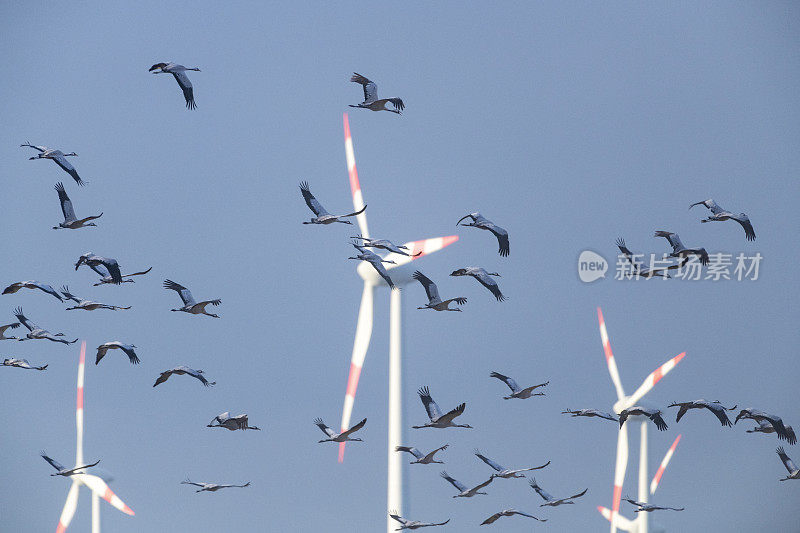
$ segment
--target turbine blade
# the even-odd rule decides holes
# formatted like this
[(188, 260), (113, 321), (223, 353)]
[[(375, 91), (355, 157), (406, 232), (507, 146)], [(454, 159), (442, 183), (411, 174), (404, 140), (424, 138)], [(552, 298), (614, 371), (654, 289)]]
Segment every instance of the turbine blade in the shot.
[[(353, 145), (349, 124), (348, 114), (344, 112), (343, 117), (345, 141), (345, 147), (347, 166), (352, 197), (353, 201), (354, 211), (359, 211), (364, 208), (364, 202), (358, 177), (354, 154)], [(355, 215), (361, 234), (364, 238), (369, 238), (369, 234), (366, 217), (366, 212)]]
[(103, 479), (97, 476), (88, 474), (84, 474), (80, 476), (80, 481), (101, 498), (119, 510), (129, 515), (136, 515), (109, 487)]
[(611, 527), (611, 533), (615, 533), (617, 528), (617, 523), (614, 517), (618, 516), (622, 491), (628, 459), (628, 444), (627, 425), (623, 425), (623, 427), (619, 430), (616, 459), (613, 494), (612, 498)]
[(394, 253), (390, 253), (383, 259), (394, 261), (395, 264), (388, 263), (384, 266), (388, 270), (406, 264), (414, 260), (442, 249), (457, 241), (459, 237), (455, 235), (452, 236), (440, 237), (408, 242), (403, 245), (407, 248), (408, 256)]
[(614, 357), (610, 345), (605, 323), (602, 312), (600, 307), (597, 308), (601, 338), (610, 375), (617, 392), (618, 400), (622, 400), (625, 396)]
[[(628, 531), (630, 532), (635, 530), (635, 522), (628, 519), (618, 514), (615, 517), (615, 521), (618, 528), (624, 531)], [(597, 509), (601, 513), (603, 517), (610, 521), (611, 517), (611, 511), (607, 508), (602, 506), (598, 506)]]
[[(374, 287), (371, 283), (365, 281), (359, 312), (351, 360), (351, 363), (342, 413), (341, 432), (349, 428), (350, 420), (361, 370), (369, 347), (373, 326), (373, 309)], [(341, 442), (339, 446), (338, 462), (343, 462), (345, 443)]]
[(679, 434), (667, 452), (660, 465), (650, 485), (650, 494), (653, 495), (656, 490), (662, 476), (681, 438), (681, 434)]
[(76, 430), (77, 435), (76, 452), (76, 467), (84, 464), (83, 453), (83, 434), (84, 402), (84, 380), (85, 366), (86, 340), (81, 342), (78, 372), (77, 388), (76, 411)]
[(67, 498), (58, 523), (56, 533), (64, 533), (69, 525), (73, 517), (76, 510), (79, 490), (79, 481), (74, 480), (68, 493)]
[(661, 380), (666, 374), (672, 370), (681, 359), (685, 356), (685, 351), (676, 356), (664, 363), (647, 377), (642, 384), (626, 401), (625, 408), (635, 405), (638, 400), (653, 388), (653, 386)]

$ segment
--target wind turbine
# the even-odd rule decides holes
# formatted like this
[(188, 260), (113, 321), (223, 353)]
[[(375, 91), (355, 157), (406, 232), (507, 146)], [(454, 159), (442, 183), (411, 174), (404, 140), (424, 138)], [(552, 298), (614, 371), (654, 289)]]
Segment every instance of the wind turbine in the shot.
[[(76, 510), (80, 486), (84, 485), (92, 491), (92, 533), (100, 533), (100, 515), (99, 498), (103, 499), (119, 510), (131, 516), (135, 514), (108, 486), (102, 478), (92, 474), (75, 474), (71, 476), (72, 482), (57, 528), (56, 533), (61, 533), (65, 532), (73, 517)], [(84, 464), (83, 453), (83, 415), (84, 393), (84, 377), (86, 342), (82, 341), (80, 351), (80, 357), (78, 369), (76, 413), (77, 438), (76, 453), (76, 466)]]
[[(601, 309), (597, 307), (601, 338), (610, 375), (616, 389), (618, 400), (613, 406), (614, 412), (618, 414), (624, 409), (634, 406), (659, 381), (685, 356), (683, 352), (664, 363), (647, 377), (639, 388), (631, 396), (626, 396), (623, 389), (614, 357), (610, 346), (607, 332)], [(618, 437), (612, 506), (609, 520), (611, 524), (611, 533), (616, 533), (619, 520), (615, 519), (619, 512), (621, 495), (628, 459), (628, 436), (627, 432), (628, 422), (619, 429)], [(643, 417), (640, 427), (639, 483), (637, 500), (646, 503), (648, 499), (647, 484), (648, 469), (647, 440), (648, 421)], [(648, 533), (648, 513), (641, 512), (636, 520), (638, 533)]]
[[(666, 468), (682, 436), (680, 433), (670, 447), (664, 457), (650, 485), (650, 495), (653, 495), (656, 490)], [(640, 533), (639, 524), (641, 523), (634, 520), (630, 520), (624, 517), (620, 514), (617, 514), (615, 519), (617, 528), (621, 529), (628, 532), (636, 533)], [(607, 520), (611, 521), (611, 510), (602, 506), (597, 506), (598, 510)]]
[[(387, 509), (396, 514), (402, 513), (402, 456), (395, 451), (395, 447), (402, 444), (401, 343), (401, 295), (399, 290), (391, 290), (390, 297), (389, 388)], [(358, 381), (368, 348), (372, 332), (374, 291), (377, 286), (386, 284), (371, 265), (361, 260), (356, 270), (364, 282), (342, 414), (342, 432), (349, 427)], [(395, 261), (384, 266), (387, 270), (397, 268), (423, 256), (439, 250), (457, 241), (459, 236), (448, 236), (408, 242), (404, 244), (408, 249), (409, 256), (393, 253), (388, 254), (385, 259)], [(347, 167), (355, 212), (361, 210), (365, 206), (358, 177), (347, 113), (343, 116)], [(366, 214), (362, 213), (356, 216), (361, 236), (369, 238)], [(409, 274), (391, 277), (398, 286), (413, 281)], [(387, 515), (387, 532), (394, 531), (395, 523)], [(339, 443), (339, 462), (343, 462), (345, 443)]]

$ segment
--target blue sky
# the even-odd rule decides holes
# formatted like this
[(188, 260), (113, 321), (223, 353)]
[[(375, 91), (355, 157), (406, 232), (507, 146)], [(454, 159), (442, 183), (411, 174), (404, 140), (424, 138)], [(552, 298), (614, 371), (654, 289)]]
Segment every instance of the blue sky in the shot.
[[(446, 470), (468, 484), (490, 473), (471, 453), (476, 446), (505, 465), (552, 463), (535, 477), (553, 495), (590, 489), (576, 505), (546, 510), (523, 479), (492, 483), (489, 496), (457, 501), (435, 466), (408, 466), (406, 515), (430, 522), (452, 517), (449, 530), (476, 531), (482, 519), (507, 506), (540, 514), (552, 531), (607, 529), (595, 506), (610, 504), (617, 431), (611, 423), (561, 416), (563, 408), (612, 408), (614, 390), (605, 365), (594, 310), (602, 305), (625, 390), (631, 393), (660, 363), (685, 350), (688, 356), (646, 398), (657, 406), (704, 397), (764, 409), (800, 426), (796, 312), (798, 245), (787, 233), (794, 223), (800, 166), (798, 6), (790, 3), (640, 5), (579, 2), (505, 5), (337, 3), (334, 7), (199, 2), (188, 5), (109, 3), (101, 7), (83, 3), (3, 5), (0, 164), (6, 187), (0, 201), (4, 283), (32, 279), (72, 288), (79, 296), (134, 308), (126, 312), (67, 312), (50, 297), (30, 290), (0, 297), (6, 324), (18, 304), (35, 323), (88, 340), (89, 348), (114, 339), (136, 344), (142, 364), (134, 367), (116, 352), (86, 370), (85, 455), (114, 474), (113, 488), (137, 513), (133, 519), (103, 505), (104, 528), (120, 532), (194, 530), (371, 531), (384, 528), (388, 330), (388, 293), (377, 291), (374, 334), (356, 399), (354, 419), (370, 419), (341, 466), (334, 446), (318, 444), (317, 415), (338, 426), (361, 290), (344, 227), (303, 226), (309, 215), (296, 186), (305, 179), (329, 211), (351, 208), (342, 137), (342, 113), (348, 110), (371, 233), (399, 242), (458, 233), (458, 243), (418, 263), (444, 293), (469, 297), (462, 314), (418, 311), (425, 294), (418, 284), (403, 288), (405, 441), (425, 449), (448, 443)], [(669, 409), (667, 433), (650, 432), (650, 475), (678, 432), (684, 435), (653, 501), (687, 510), (652, 517), (670, 531), (788, 530), (798, 522), (796, 483), (777, 481), (786, 474), (774, 451), (778, 439), (720, 427), (708, 413), (692, 413), (676, 425)], [(11, 531), (54, 529), (69, 487), (36, 454), (42, 449), (71, 464), (75, 446), (74, 405), (77, 347), (50, 343), (4, 341), (0, 353), (51, 365), (43, 374), (2, 368), (0, 398), (5, 408), (0, 519)], [(667, 250), (656, 229), (679, 232), (687, 244), (725, 252), (759, 252), (764, 256), (758, 281), (579, 282), (576, 257), (587, 248), (613, 259), (618, 235), (637, 253)], [(85, 250), (116, 258), (127, 272), (154, 266), (150, 275), (119, 287), (92, 287), (93, 273), (71, 266)], [(466, 401), (465, 419), (475, 430), (411, 430), (426, 417), (415, 391), (426, 384), (444, 409)], [(354, 70), (378, 82), (380, 93), (405, 99), (404, 116), (346, 108), (362, 99), (361, 87), (347, 81)], [(198, 298), (221, 298), (220, 320), (170, 312), (178, 297), (160, 287), (166, 277), (188, 286)], [(734, 222), (701, 225), (702, 207), (687, 213), (688, 204), (708, 198), (751, 217), (759, 240), (749, 244)], [(61, 216), (53, 184), (63, 181), (79, 215), (104, 212), (97, 229), (52, 231)], [(80, 189), (51, 161), (29, 161), (25, 141), (79, 153), (72, 161), (89, 186)], [(453, 226), (461, 216), (477, 209), (511, 232), (511, 256), (501, 259), (491, 234)], [(202, 68), (191, 74), (198, 110), (187, 112), (175, 81), (146, 71), (161, 60)], [(495, 369), (528, 384), (550, 380), (546, 398), (505, 403), (503, 385), (487, 376)], [(507, 302), (499, 304), (473, 280), (447, 277), (450, 271), (470, 264), (498, 271)], [(211, 390), (180, 376), (153, 390), (157, 373), (180, 363), (202, 369), (219, 384)], [(204, 427), (217, 413), (246, 412), (262, 432), (228, 433)], [(178, 483), (187, 476), (197, 481), (253, 482), (249, 489), (198, 495)], [(71, 529), (88, 530), (91, 498), (84, 489)], [(633, 431), (625, 492), (634, 496), (638, 439)], [(532, 524), (520, 517), (501, 524), (504, 531), (528, 531)], [(800, 462), (797, 446), (786, 451)]]

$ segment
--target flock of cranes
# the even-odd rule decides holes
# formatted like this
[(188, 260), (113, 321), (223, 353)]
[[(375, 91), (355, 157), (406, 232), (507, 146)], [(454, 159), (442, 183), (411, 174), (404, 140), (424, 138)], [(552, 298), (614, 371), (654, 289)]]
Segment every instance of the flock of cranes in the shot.
[[(658, 229), (653, 236), (667, 239), (672, 251), (665, 257), (677, 259), (677, 263), (658, 266), (640, 264), (636, 259), (635, 254), (627, 247), (624, 239), (620, 237), (616, 241), (616, 245), (631, 265), (634, 276), (646, 279), (655, 277), (670, 278), (669, 270), (674, 270), (684, 266), (692, 257), (696, 257), (702, 266), (708, 265), (711, 260), (706, 249), (702, 247), (696, 248), (689, 248), (685, 246), (677, 233)], [(705, 205), (713, 214), (700, 221), (704, 223), (718, 221), (735, 220), (744, 228), (746, 240), (752, 241), (756, 238), (754, 230), (749, 218), (744, 212), (736, 215), (723, 209), (712, 199), (691, 204), (689, 209), (697, 205)]]
[[(555, 498), (541, 487), (535, 478), (528, 478), (522, 473), (543, 469), (550, 465), (550, 460), (539, 466), (510, 469), (501, 465), (477, 449), (474, 455), (493, 470), (488, 479), (469, 487), (443, 470), (440, 475), (458, 491), (452, 498), (469, 498), (487, 494), (485, 490), (495, 479), (526, 478), (530, 486), (543, 501), (541, 508), (573, 504), (587, 493), (587, 488), (570, 496)], [(661, 268), (639, 264), (621, 237), (616, 245), (633, 266), (635, 273), (643, 277), (670, 277), (668, 271), (684, 265), (694, 256), (705, 266), (710, 262), (706, 248), (685, 246), (676, 233), (660, 230), (654, 236), (666, 238), (672, 250), (669, 256), (678, 262)], [(412, 258), (421, 255), (387, 240), (356, 235), (349, 238), (357, 253), (347, 259), (368, 262), (392, 290), (400, 290), (383, 264), (396, 263), (374, 253), (373, 248)], [(112, 305), (79, 298), (65, 285), (58, 291), (48, 284), (30, 280), (9, 284), (1, 293), (8, 296), (24, 289), (41, 291), (62, 303), (66, 300), (75, 304), (65, 310), (127, 310), (131, 307)], [(0, 326), (0, 340), (45, 340), (66, 344), (74, 344), (79, 339), (69, 340), (64, 333), (52, 333), (36, 325), (25, 316), (20, 306), (13, 311), (18, 321)], [(148, 274), (152, 268), (124, 275), (117, 260), (87, 252), (80, 256), (74, 266), (76, 271), (84, 264), (101, 277), (94, 285), (134, 283), (133, 277)], [(417, 390), (429, 421), (411, 427), (415, 429), (473, 428), (468, 424), (460, 424), (455, 421), (465, 413), (466, 403), (461, 403), (443, 414), (426, 385)], [(634, 405), (621, 410), (617, 415), (593, 409), (563, 410), (572, 417), (595, 417), (615, 422), (622, 428), (629, 417), (646, 417), (662, 432), (668, 428), (662, 410), (640, 405)], [(796, 444), (795, 431), (777, 416), (753, 409), (742, 409), (736, 417), (734, 424), (741, 419), (752, 419), (759, 425), (747, 432), (772, 433), (789, 444)], [(364, 101), (351, 107), (401, 114), (405, 107), (402, 98), (378, 98), (377, 84), (355, 72), (350, 81), (363, 86)], [(299, 183), (302, 197), (314, 217), (301, 223), (310, 225), (353, 224), (347, 219), (363, 214), (367, 206), (350, 213), (337, 215), (329, 213), (311, 192), (308, 181)], [(417, 269), (411, 277), (422, 285), (428, 301), (416, 309), (461, 312), (468, 298), (459, 296), (442, 300), (435, 282)], [(196, 301), (187, 287), (165, 278), (163, 288), (177, 292), (183, 305), (170, 311), (221, 318), (207, 311), (208, 306), (220, 307), (221, 299)], [(510, 254), (509, 232), (477, 212), (471, 212), (457, 221), (456, 226), (473, 227), (491, 232), (497, 240), (499, 256), (506, 257)], [(79, 229), (98, 226), (94, 221), (102, 217), (103, 213), (79, 219), (63, 183), (55, 184), (64, 220), (52, 229)], [(149, 72), (172, 74), (182, 90), (187, 109), (196, 109), (193, 87), (186, 71), (201, 71), (170, 62), (153, 64)], [(67, 158), (78, 154), (25, 143), (20, 146), (34, 148), (38, 153), (29, 159), (51, 159), (80, 186), (87, 184)], [(748, 216), (723, 210), (712, 198), (689, 206), (703, 205), (712, 212), (703, 222), (734, 220), (743, 227), (747, 241), (755, 240), (755, 232)], [(708, 409), (725, 427), (733, 426), (726, 413), (738, 407), (726, 408), (719, 401), (700, 400), (673, 403), (668, 407), (678, 407), (676, 423), (691, 409)], [(500, 302), (507, 300), (495, 279), (501, 275), (479, 267), (464, 267), (451, 271), (450, 277), (472, 276)], [(528, 399), (546, 394), (539, 390), (549, 385), (550, 381), (522, 387), (511, 377), (492, 371), (490, 377), (502, 381), (511, 392), (502, 399)], [(363, 442), (353, 435), (365, 427), (367, 418), (337, 433), (317, 417), (313, 422), (326, 436), (319, 443)], [(238, 431), (261, 429), (250, 425), (247, 413), (233, 416), (227, 411), (214, 417), (206, 427)], [(97, 346), (95, 365), (100, 363), (110, 350), (119, 350), (134, 365), (141, 363), (134, 344), (112, 341)], [(207, 388), (217, 383), (206, 378), (203, 371), (185, 366), (177, 366), (160, 373), (153, 386), (163, 384), (173, 375), (186, 375), (194, 378)], [(415, 458), (410, 464), (445, 464), (436, 458), (437, 453), (448, 450), (448, 443), (425, 453), (413, 446), (396, 446), (396, 453), (408, 453)], [(43, 452), (40, 456), (57, 471), (52, 476), (72, 476), (82, 474), (99, 463), (84, 464), (68, 469)], [(399, 531), (447, 525), (451, 520), (435, 523), (408, 520), (395, 511), (388, 516), (400, 524)], [(197, 483), (187, 479), (180, 483), (200, 487), (196, 492), (215, 492), (222, 489), (250, 487), (250, 482), (240, 484)], [(548, 520), (509, 508), (492, 514), (480, 524), (489, 525), (504, 517), (521, 516), (544, 522)], [(800, 479), (800, 470), (780, 446), (777, 452), (789, 475), (781, 480)], [(25, 358), (5, 358), (2, 366), (31, 370), (44, 371), (48, 365), (33, 366)], [(639, 513), (663, 510), (683, 511), (683, 508), (658, 506), (624, 497)], [(23, 325), (29, 332), (22, 338), (5, 335), (6, 331), (16, 329)]]
[[(48, 284), (33, 280), (11, 283), (3, 291), (2, 295), (12, 295), (23, 289), (36, 290), (51, 296), (60, 302), (69, 302), (75, 304), (65, 309), (90, 311), (103, 310), (129, 310), (130, 306), (112, 305), (80, 298), (66, 284), (58, 291)], [(14, 310), (17, 322), (0, 326), (0, 340), (48, 340), (52, 342), (67, 344), (76, 343), (78, 339), (68, 339), (64, 333), (53, 333), (39, 326), (26, 317), (21, 306)], [(117, 259), (86, 252), (80, 256), (74, 266), (76, 271), (84, 264), (101, 277), (94, 285), (134, 283), (131, 278), (148, 274), (152, 268), (124, 275)], [(82, 218), (76, 216), (73, 203), (63, 183), (58, 181), (55, 186), (64, 220), (52, 228), (73, 230), (98, 226), (94, 221), (102, 217), (103, 213)], [(215, 318), (220, 316), (206, 311), (208, 305), (219, 306), (222, 300), (216, 299), (196, 302), (187, 288), (167, 278), (163, 283), (164, 288), (176, 291), (183, 302), (183, 306), (171, 310), (194, 314), (202, 314)], [(27, 143), (20, 146), (34, 148), (38, 153), (29, 159), (51, 159), (81, 186), (87, 184), (67, 158), (78, 156), (74, 151), (69, 153)], [(184, 94), (187, 108), (195, 109), (192, 85), (185, 72), (198, 69), (170, 63), (159, 63), (150, 68), (151, 72), (173, 74)], [(117, 350), (126, 355), (131, 364), (137, 365), (141, 362), (134, 344), (111, 340), (97, 347), (95, 364), (99, 364), (110, 350)], [(233, 417), (227, 411), (214, 418), (208, 427), (221, 427), (231, 430), (260, 429), (250, 425), (246, 413)], [(167, 381), (171, 375), (187, 375), (199, 380), (205, 387), (214, 386), (215, 382), (207, 380), (202, 371), (185, 366), (177, 366), (160, 373), (153, 386), (157, 386)], [(87, 464), (68, 469), (42, 452), (42, 457), (55, 468), (60, 476), (76, 476), (89, 483), (92, 476), (87, 477), (86, 471), (97, 463)], [(34, 366), (25, 359), (13, 357), (4, 358), (2, 366), (41, 371), (47, 370), (48, 365)], [(228, 485), (212, 483), (190, 483), (202, 487), (200, 491), (213, 492), (222, 488), (249, 486), (249, 482), (244, 485)], [(6, 336), (5, 331), (23, 326), (29, 331), (24, 337)], [(75, 506), (71, 491), (65, 509), (65, 515), (70, 506)], [(65, 526), (62, 520), (59, 527)]]

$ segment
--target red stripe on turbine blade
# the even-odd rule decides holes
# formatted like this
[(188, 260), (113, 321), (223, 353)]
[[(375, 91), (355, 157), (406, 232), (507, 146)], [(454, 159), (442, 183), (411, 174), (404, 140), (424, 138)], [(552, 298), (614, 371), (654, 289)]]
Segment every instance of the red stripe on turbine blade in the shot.
[(615, 514), (619, 512), (622, 488), (622, 485), (614, 485), (613, 497), (612, 512)]
[(339, 449), (338, 462), (341, 463), (343, 462), (344, 451), (346, 442), (340, 442), (339, 445)]
[(79, 387), (77, 390), (77, 395), (76, 410), (80, 410), (83, 409), (84, 405), (84, 392), (83, 387)]
[(607, 333), (605, 326), (603, 315), (600, 307), (597, 308), (598, 315), (598, 319), (601, 331), (601, 339), (607, 363), (613, 358), (613, 353), (611, 349), (610, 344), (608, 340)]
[[(348, 168), (351, 190), (352, 194), (355, 194), (356, 191), (360, 190), (360, 185), (358, 177), (357, 169), (354, 160), (352, 169)], [(343, 116), (345, 139), (345, 143), (349, 142), (352, 148), (352, 139), (350, 131), (348, 115), (344, 112)], [(349, 161), (348, 164), (349, 167)]]
[(657, 369), (654, 373), (654, 377), (653, 386), (664, 377), (665, 373), (672, 369), (685, 356), (685, 352), (683, 352), (672, 359)]
[(653, 385), (657, 384), (663, 377), (663, 373), (662, 368), (664, 367), (659, 367), (653, 374)]
[(663, 465), (658, 468), (658, 469), (654, 479), (655, 485), (657, 486), (665, 470), (665, 466)]
[(57, 528), (56, 533), (63, 533), (65, 532), (67, 528), (60, 522), (59, 521)]
[[(346, 392), (346, 396), (354, 397), (356, 393), (357, 388), (360, 375), (361, 367), (360, 367), (353, 363), (351, 363)], [(342, 428), (343, 430), (347, 428)]]
[(453, 236), (449, 236), (443, 237), (442, 248), (446, 247), (455, 242), (460, 238), (456, 235)]
[(651, 485), (651, 493), (653, 493), (657, 487), (664, 472), (673, 454), (682, 435), (679, 434), (669, 449), (658, 469), (654, 477), (653, 481)]
[(106, 487), (106, 489), (103, 495), (102, 494), (102, 499), (103, 499), (109, 503), (111, 503), (111, 500), (114, 495), (113, 491), (108, 487)]

